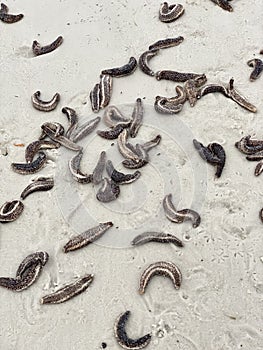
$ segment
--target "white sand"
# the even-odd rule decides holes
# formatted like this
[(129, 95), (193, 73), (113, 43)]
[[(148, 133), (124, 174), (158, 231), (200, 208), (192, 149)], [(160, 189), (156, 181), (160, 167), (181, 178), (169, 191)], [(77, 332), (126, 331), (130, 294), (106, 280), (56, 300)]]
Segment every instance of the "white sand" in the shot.
[[(17, 143), (28, 144), (38, 138), (41, 124), (46, 121), (57, 121), (67, 126), (65, 116), (60, 111), (63, 105), (75, 108), (83, 119), (94, 117), (89, 104), (89, 92), (98, 80), (101, 69), (122, 65), (133, 55), (137, 58), (152, 43), (161, 38), (182, 35), (186, 39), (180, 46), (163, 51), (150, 62), (154, 70), (169, 69), (206, 73), (209, 82), (226, 82), (234, 76), (236, 87), (259, 108), (256, 116), (220, 95), (205, 96), (193, 109), (186, 103), (182, 112), (175, 116), (159, 116), (152, 107), (155, 95), (173, 96), (175, 83), (155, 80), (137, 69), (131, 77), (114, 79), (114, 91), (111, 103), (130, 113), (137, 97), (145, 97), (145, 125), (137, 136), (143, 140), (160, 133), (163, 137), (161, 144), (150, 153), (152, 163), (142, 169), (142, 178), (131, 185), (121, 187), (121, 195), (117, 201), (104, 205), (95, 200), (95, 189), (90, 185), (77, 185), (71, 181), (67, 168), (67, 161), (74, 153), (62, 149), (48, 153), (52, 159), (40, 175), (56, 175), (56, 187), (49, 193), (36, 193), (26, 199), (24, 214), (15, 222), (1, 226), (0, 238), (1, 276), (13, 276), (18, 265), (24, 257), (35, 251), (44, 250), (50, 254), (50, 259), (37, 283), (22, 293), (13, 293), (2, 288), (0, 292), (0, 350), (48, 349), (99, 349), (102, 342), (107, 342), (107, 349), (119, 349), (113, 334), (113, 325), (117, 316), (128, 309), (132, 314), (127, 329), (131, 337), (138, 337), (152, 330), (153, 340), (147, 349), (213, 350), (240, 349), (263, 350), (262, 321), (263, 308), (262, 303), (263, 283), (262, 276), (262, 226), (257, 215), (262, 205), (262, 175), (257, 178), (253, 175), (255, 163), (246, 161), (245, 156), (238, 152), (233, 144), (244, 135), (251, 134), (262, 139), (262, 98), (263, 78), (251, 84), (248, 80), (251, 70), (246, 64), (247, 60), (258, 56), (262, 44), (262, 28), (263, 8), (260, 1), (233, 0), (234, 13), (225, 12), (208, 0), (184, 0), (185, 15), (176, 22), (167, 25), (158, 21), (159, 1), (79, 1), (69, 0), (36, 2), (28, 0), (22, 2), (9, 0), (10, 13), (25, 13), (22, 22), (10, 25), (0, 23), (1, 41), (1, 91), (0, 144), (2, 153), (7, 148), (8, 156), (0, 156), (1, 188), (1, 203), (18, 197), (33, 176), (22, 176), (11, 171), (10, 164), (14, 161), (24, 161), (24, 148), (13, 146)], [(139, 276), (145, 267), (158, 260), (174, 261), (182, 271), (183, 281), (181, 289), (177, 292), (168, 279), (155, 278), (148, 287), (145, 297), (137, 294)], [(41, 306), (38, 299), (84, 273), (95, 273), (94, 282), (86, 292), (65, 304)], [(64, 254), (61, 249), (71, 236), (91, 226), (96, 222), (112, 220), (115, 225), (98, 243), (73, 253)], [(205, 164), (191, 145), (194, 137), (206, 144), (215, 140), (224, 145), (227, 155), (227, 162), (221, 179), (214, 180), (214, 168)], [(162, 198), (171, 191), (178, 208), (192, 207), (200, 212), (202, 219), (200, 227), (194, 230), (189, 222), (181, 225), (172, 224), (165, 218), (161, 205)], [(154, 243), (136, 248), (126, 248), (135, 235), (151, 229), (173, 232), (185, 242), (185, 249)], [(121, 160), (116, 147), (93, 134), (84, 141), (85, 155), (82, 165), (84, 170), (94, 167), (100, 151), (104, 149), (115, 164)], [(37, 90), (42, 90), (44, 99), (49, 99), (56, 92), (61, 93), (61, 102), (55, 111), (48, 113), (33, 110), (29, 97)], [(30, 47), (35, 38), (45, 45), (53, 40), (61, 34), (65, 41), (59, 49), (50, 54), (32, 58)], [(99, 129), (106, 128), (101, 122)]]

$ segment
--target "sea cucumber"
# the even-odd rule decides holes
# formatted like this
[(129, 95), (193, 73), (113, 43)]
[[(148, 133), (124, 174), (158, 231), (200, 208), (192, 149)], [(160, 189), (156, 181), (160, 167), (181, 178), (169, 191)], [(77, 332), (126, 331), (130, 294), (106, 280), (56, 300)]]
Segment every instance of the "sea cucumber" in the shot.
[(104, 114), (103, 119), (106, 125), (110, 127), (114, 127), (116, 124), (117, 123), (126, 124), (124, 123), (130, 124), (131, 120), (131, 118), (128, 118), (123, 115), (116, 106), (112, 105), (109, 105), (105, 110)]
[(147, 51), (142, 54), (139, 59), (139, 66), (142, 72), (150, 76), (154, 76), (155, 74), (153, 70), (149, 67), (149, 60), (156, 56), (159, 51), (158, 49), (153, 49), (148, 51)]
[(140, 159), (137, 161), (135, 161), (131, 159), (124, 159), (126, 160), (122, 161), (123, 166), (129, 169), (138, 169), (144, 166), (148, 163), (148, 160), (144, 159)]
[(44, 152), (40, 152), (39, 151), (37, 159), (29, 163), (12, 163), (11, 166), (14, 172), (15, 171), (17, 173), (26, 175), (27, 174), (33, 174), (41, 170), (44, 166), (46, 162), (47, 158), (46, 154)]
[(0, 208), (0, 222), (12, 222), (14, 221), (20, 216), (24, 209), (24, 206), (22, 202), (18, 200), (12, 200), (14, 201), (5, 202)]
[(262, 73), (263, 69), (263, 63), (261, 59), (252, 59), (247, 62), (247, 63), (249, 67), (253, 67), (254, 68), (250, 76), (250, 81), (254, 81), (259, 78)]
[(258, 161), (263, 160), (263, 151), (260, 151), (253, 154), (251, 154), (247, 156), (246, 155), (246, 159), (250, 161)]
[(97, 164), (94, 170), (93, 171), (92, 177), (92, 181), (95, 185), (99, 184), (102, 180), (102, 177), (106, 162), (106, 152), (104, 151), (103, 150), (100, 154)]
[(13, 291), (19, 292), (24, 290), (28, 288), (36, 281), (39, 276), (42, 269), (42, 267), (41, 263), (35, 263), (30, 266), (24, 273), (22, 279), (21, 277), (13, 278), (4, 277), (0, 277), (0, 286), (9, 289)]
[(177, 46), (183, 42), (184, 40), (185, 39), (181, 36), (179, 36), (175, 38), (170, 38), (158, 40), (158, 41), (149, 46), (149, 50), (163, 49), (172, 47)]
[(173, 106), (176, 106), (180, 104), (182, 104), (182, 105), (186, 102), (187, 98), (187, 96), (184, 87), (177, 85), (175, 88), (177, 95), (173, 97), (159, 97), (158, 99), (162, 100), (163, 102), (161, 103), (166, 104)]
[(85, 123), (77, 128), (71, 137), (72, 141), (75, 143), (81, 140), (92, 132), (96, 128), (99, 123), (101, 119), (101, 117), (97, 117), (90, 120), (89, 120)]
[(245, 97), (244, 97), (239, 93), (237, 91), (234, 87), (234, 80), (235, 79), (231, 78), (228, 85), (227, 90), (230, 97), (230, 98), (242, 107), (250, 111), (251, 112), (255, 113), (257, 112), (257, 108), (248, 101), (247, 101)]
[(19, 266), (16, 273), (16, 278), (0, 277), (0, 286), (9, 289), (13, 291), (19, 292), (28, 288), (37, 280), (41, 272), (43, 267), (47, 262), (49, 257), (46, 252), (36, 252), (38, 253), (31, 254), (25, 258)]
[(106, 170), (111, 179), (116, 183), (120, 185), (121, 184), (127, 184), (131, 183), (135, 181), (141, 176), (141, 172), (140, 171), (136, 171), (132, 174), (125, 174), (116, 170), (110, 160), (108, 160), (106, 164)]
[(223, 9), (228, 11), (231, 12), (233, 11), (233, 9), (231, 5), (229, 3), (230, 0), (211, 0), (212, 2), (216, 4)]
[(33, 107), (38, 110), (47, 112), (52, 111), (56, 108), (60, 100), (60, 94), (58, 93), (55, 94), (50, 101), (44, 101), (40, 99), (41, 92), (40, 91), (36, 91), (32, 96), (31, 99)]
[(80, 163), (83, 155), (83, 151), (81, 150), (74, 156), (69, 160), (69, 169), (73, 177), (73, 179), (80, 183), (85, 184), (92, 182), (92, 174), (85, 174), (80, 171)]
[(193, 107), (195, 104), (198, 98), (198, 88), (204, 84), (207, 80), (206, 76), (204, 75), (205, 74), (201, 75), (196, 78), (187, 80), (184, 85), (184, 88), (186, 95), (187, 98), (191, 107)]
[(161, 139), (161, 135), (157, 135), (157, 136), (150, 140), (142, 144), (141, 146), (148, 154), (149, 150), (150, 150), (155, 147), (160, 143)]
[(67, 244), (64, 247), (64, 252), (66, 253), (79, 249), (88, 245), (92, 243), (101, 237), (107, 230), (113, 226), (113, 222), (104, 222), (106, 223), (101, 223), (98, 225), (94, 227), (89, 229), (81, 234), (76, 236), (69, 240)]
[(104, 75), (106, 74), (110, 75), (114, 77), (121, 77), (126, 76), (133, 73), (135, 70), (137, 66), (137, 61), (134, 57), (130, 57), (129, 62), (126, 64), (120, 67), (108, 69), (103, 70), (103, 71), (100, 73)]
[(155, 76), (157, 80), (163, 80), (163, 79), (176, 82), (185, 82), (190, 79), (194, 79), (200, 77), (201, 74), (191, 73), (182, 73), (175, 71), (167, 70), (164, 70), (156, 72)]
[(102, 185), (100, 189), (98, 191), (96, 195), (96, 197), (100, 202), (107, 203), (112, 201), (118, 198), (120, 191), (119, 185), (110, 179), (106, 178), (105, 177), (102, 181)]
[(175, 103), (167, 101), (167, 99), (166, 97), (156, 96), (154, 106), (155, 110), (159, 113), (164, 114), (176, 114), (180, 112), (183, 108), (183, 103)]
[(212, 153), (213, 155), (219, 159), (219, 161), (216, 165), (216, 171), (215, 175), (218, 179), (221, 176), (223, 169), (225, 165), (226, 155), (224, 149), (220, 144), (216, 143), (210, 143), (207, 147)]
[(179, 4), (174, 4), (170, 5), (169, 6), (167, 2), (162, 3), (159, 10), (159, 18), (161, 22), (169, 23), (176, 20), (181, 16), (182, 16), (184, 12), (184, 8), (183, 5)]
[(153, 276), (159, 275), (163, 276), (168, 277), (172, 280), (175, 289), (179, 289), (181, 285), (182, 279), (181, 271), (179, 269), (176, 265), (170, 262), (161, 261), (152, 264), (148, 266), (144, 272), (142, 273), (139, 284), (139, 294), (144, 294), (147, 286)]
[(45, 46), (41, 46), (39, 42), (35, 40), (33, 42), (32, 47), (33, 53), (37, 56), (49, 53), (53, 51), (59, 47), (62, 43), (63, 41), (63, 37), (61, 36), (60, 35), (57, 39), (50, 44)]
[(129, 338), (125, 329), (127, 321), (130, 315), (130, 311), (123, 312), (125, 313), (120, 314), (115, 323), (114, 327), (114, 331), (116, 339), (118, 343), (122, 348), (127, 349), (131, 349), (136, 350), (145, 348), (150, 342), (151, 340), (151, 334), (147, 334), (139, 338), (135, 339), (133, 339)]
[(130, 126), (129, 129), (130, 136), (133, 138), (137, 136), (140, 126), (141, 128), (143, 116), (144, 113), (143, 106), (141, 98), (137, 98), (133, 111), (132, 116), (132, 121)]
[(21, 262), (16, 272), (16, 277), (22, 277), (25, 271), (34, 264), (39, 263), (43, 266), (46, 264), (49, 258), (49, 256), (47, 252), (39, 251), (41, 252), (36, 252), (29, 255)]
[(217, 165), (220, 161), (217, 156), (214, 155), (211, 150), (206, 147), (200, 142), (195, 139), (193, 141), (194, 146), (198, 152), (202, 159), (203, 159), (208, 162), (208, 163), (213, 165)]
[(209, 84), (200, 88), (197, 93), (197, 99), (199, 99), (204, 96), (210, 93), (221, 93), (226, 97), (230, 97), (228, 94), (227, 88), (225, 86), (218, 84)]
[(128, 133), (127, 129), (124, 129), (120, 134), (118, 137), (118, 147), (119, 151), (124, 158), (132, 160), (134, 162), (139, 162), (140, 159), (139, 158), (137, 154), (132, 151), (128, 146), (127, 148), (127, 141)]
[(176, 210), (172, 202), (172, 194), (169, 194), (164, 197), (163, 202), (163, 206), (166, 217), (171, 221), (175, 223), (183, 223), (183, 222), (188, 220), (192, 221), (192, 224), (193, 228), (197, 228), (200, 224), (201, 220), (200, 215), (195, 211), (191, 209)]
[(103, 138), (110, 140), (117, 139), (120, 134), (124, 129), (125, 128), (129, 126), (129, 124), (125, 124), (119, 123), (118, 124), (109, 129), (105, 130), (99, 130), (98, 129), (97, 134)]
[(97, 113), (98, 111), (99, 113), (101, 102), (101, 88), (99, 83), (97, 83), (91, 91), (90, 93), (90, 97), (91, 105), (93, 112)]
[(55, 292), (51, 294), (45, 296), (41, 298), (40, 303), (43, 304), (57, 304), (65, 302), (78, 295), (85, 291), (90, 285), (94, 279), (94, 275), (90, 274), (88, 274), (78, 279), (74, 282), (69, 284), (64, 287), (59, 289)]
[(253, 140), (249, 134), (248, 136), (242, 137), (239, 141), (235, 143), (235, 147), (241, 152), (248, 155), (252, 155), (259, 152), (263, 151), (263, 140)]
[(150, 242), (166, 243), (170, 243), (174, 244), (179, 247), (183, 247), (184, 246), (182, 241), (172, 234), (160, 232), (145, 232), (137, 236), (132, 240), (131, 244), (135, 246), (136, 245), (141, 245)]
[[(50, 135), (53, 137), (61, 136), (64, 135), (65, 129), (64, 131), (64, 127), (60, 123), (56, 122), (45, 122), (41, 127), (46, 136), (50, 137)], [(44, 139), (44, 136), (43, 137)]]
[(100, 77), (100, 108), (102, 108), (106, 107), (109, 103), (111, 98), (112, 92), (112, 88), (113, 80), (111, 76), (107, 74), (102, 74)]
[(76, 129), (78, 125), (78, 118), (77, 114), (75, 110), (69, 107), (63, 107), (61, 111), (66, 115), (68, 120), (70, 124), (66, 132), (65, 131), (65, 136), (70, 139), (72, 134)]
[(257, 165), (255, 169), (255, 173), (254, 171), (255, 176), (259, 176), (263, 171), (263, 160), (261, 160)]
[(206, 161), (210, 164), (216, 167), (216, 173), (215, 175), (218, 179), (221, 175), (225, 164), (226, 156), (224, 149), (220, 144), (216, 143), (211, 143), (206, 147), (200, 142), (194, 139), (193, 142), (194, 145), (202, 159)]
[(25, 159), (27, 163), (31, 163), (33, 160), (35, 156), (40, 150), (51, 149), (56, 149), (60, 147), (60, 144), (56, 142), (52, 141), (39, 140), (35, 141), (34, 141), (27, 146), (25, 152)]
[(8, 13), (9, 11), (8, 7), (3, 3), (1, 3), (0, 15), (0, 19), (2, 22), (10, 24), (15, 23), (21, 20), (24, 16), (23, 14), (13, 15)]
[(39, 191), (47, 191), (51, 190), (54, 186), (54, 180), (53, 178), (41, 177), (40, 178), (34, 179), (33, 182), (26, 187), (21, 194), (21, 198), (24, 200), (26, 197), (32, 193)]
[(52, 123), (48, 122), (43, 124), (42, 125), (41, 127), (45, 134), (49, 137), (54, 141), (59, 143), (65, 147), (71, 150), (75, 151), (79, 151), (83, 148), (74, 142), (69, 139), (63, 135), (60, 134), (62, 133), (58, 130), (61, 130), (61, 126), (62, 127), (64, 131), (64, 128), (58, 123)]

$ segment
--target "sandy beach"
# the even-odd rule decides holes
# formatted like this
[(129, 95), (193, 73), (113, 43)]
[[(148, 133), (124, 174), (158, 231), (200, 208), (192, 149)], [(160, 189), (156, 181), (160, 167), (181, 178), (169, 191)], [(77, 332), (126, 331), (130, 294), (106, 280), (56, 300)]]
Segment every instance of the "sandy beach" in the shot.
[[(24, 211), (19, 220), (0, 226), (0, 276), (14, 276), (19, 263), (29, 254), (38, 251), (48, 251), (49, 260), (36, 283), (20, 294), (0, 287), (0, 349), (7, 350), (68, 350), (101, 349), (104, 342), (108, 349), (121, 349), (114, 336), (113, 327), (118, 315), (130, 309), (131, 315), (126, 329), (130, 337), (135, 338), (151, 333), (152, 339), (147, 349), (176, 350), (262, 350), (263, 278), (262, 223), (259, 218), (259, 211), (263, 206), (263, 175), (254, 176), (255, 162), (248, 162), (235, 146), (235, 142), (247, 135), (262, 140), (263, 76), (254, 82), (249, 81), (251, 69), (246, 62), (253, 58), (263, 58), (258, 52), (263, 49), (262, 34), (263, 7), (260, 1), (232, 0), (233, 12), (224, 11), (209, 0), (182, 0), (186, 13), (176, 21), (168, 24), (159, 21), (158, 14), (160, 3), (156, 1), (125, 0), (99, 1), (48, 0), (43, 2), (8, 0), (9, 13), (23, 13), (25, 18), (14, 24), (0, 23), (1, 42), (0, 69), (1, 73), (0, 160), (0, 203), (19, 198), (23, 189), (37, 176), (54, 176), (55, 186), (50, 192), (37, 192), (26, 198)], [(234, 76), (236, 88), (259, 110), (254, 115), (220, 94), (210, 94), (199, 100), (193, 109), (187, 102), (179, 115), (160, 115), (154, 109), (155, 96), (174, 96), (176, 83), (147, 76), (138, 68), (130, 76), (113, 79), (113, 93), (110, 104), (115, 105), (127, 116), (131, 116), (135, 101), (140, 96), (144, 105), (144, 119), (137, 140), (142, 143), (160, 134), (162, 139), (159, 145), (151, 150), (149, 164), (141, 169), (142, 176), (134, 183), (121, 186), (121, 195), (111, 203), (102, 203), (95, 199), (99, 186), (79, 184), (72, 179), (67, 163), (75, 153), (64, 148), (48, 151), (48, 164), (37, 174), (23, 176), (12, 171), (11, 162), (24, 162), (25, 146), (39, 138), (43, 122), (58, 122), (66, 127), (68, 122), (61, 110), (65, 105), (76, 110), (81, 124), (97, 116), (103, 117), (104, 109), (97, 114), (92, 112), (89, 93), (98, 81), (102, 69), (120, 66), (128, 62), (131, 55), (137, 58), (156, 40), (180, 35), (184, 37), (184, 42), (176, 47), (163, 50), (149, 63), (155, 72), (164, 69), (207, 74), (208, 83), (226, 83)], [(102, 150), (121, 171), (128, 171), (120, 165), (123, 158), (119, 153), (116, 140), (101, 139), (95, 131), (80, 142), (84, 153), (81, 166), (85, 172), (92, 171)], [(156, 261), (172, 261), (182, 271), (182, 286), (177, 291), (168, 278), (154, 277), (143, 296), (138, 293), (139, 279), (145, 268)], [(65, 303), (56, 305), (40, 305), (40, 298), (88, 273), (94, 274), (94, 281), (84, 293)], [(105, 220), (115, 223), (100, 240), (80, 250), (66, 254), (61, 250), (71, 237)], [(221, 178), (215, 179), (215, 169), (201, 159), (193, 145), (194, 138), (206, 145), (214, 141), (220, 143), (226, 151), (226, 164)], [(201, 225), (194, 229), (189, 221), (178, 225), (171, 222), (164, 215), (162, 200), (167, 193), (172, 193), (176, 208), (192, 208), (201, 215)], [(184, 248), (179, 248), (171, 244), (151, 243), (136, 247), (131, 247), (131, 239), (146, 231), (161, 231), (173, 233), (184, 242)], [(47, 113), (38, 111), (31, 105), (31, 96), (39, 89), (44, 100), (48, 100), (58, 91), (62, 97), (56, 110)], [(63, 45), (51, 53), (34, 58), (31, 47), (34, 39), (45, 46), (60, 35), (64, 37)], [(97, 129), (107, 129), (102, 120)]]

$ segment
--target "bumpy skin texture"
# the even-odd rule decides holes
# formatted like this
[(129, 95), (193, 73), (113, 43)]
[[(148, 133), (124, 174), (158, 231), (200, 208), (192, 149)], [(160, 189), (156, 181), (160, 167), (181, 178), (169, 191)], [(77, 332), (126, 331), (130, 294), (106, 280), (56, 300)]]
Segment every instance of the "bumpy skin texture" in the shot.
[(100, 77), (100, 108), (105, 108), (109, 103), (111, 98), (112, 92), (112, 87), (113, 81), (112, 76), (111, 76), (107, 74), (102, 74)]
[(223, 169), (225, 165), (226, 155), (224, 149), (220, 144), (216, 143), (211, 143), (206, 147), (200, 142), (196, 141), (198, 140), (193, 140), (194, 145), (198, 152), (200, 156), (210, 164), (216, 167), (216, 171), (215, 175), (218, 179), (221, 176)]
[(183, 42), (184, 40), (185, 39), (181, 36), (174, 38), (170, 38), (158, 40), (158, 41), (149, 46), (149, 50), (153, 50), (169, 48), (172, 47), (177, 46)]
[(128, 124), (131, 122), (131, 118), (124, 116), (121, 112), (116, 106), (112, 105), (109, 105), (105, 110), (103, 117), (103, 119), (105, 123), (108, 127), (113, 127), (120, 123), (121, 124)]
[(15, 171), (16, 173), (23, 174), (24, 175), (37, 173), (39, 171), (43, 168), (47, 160), (47, 157), (45, 153), (44, 152), (40, 152), (39, 151), (37, 159), (29, 163), (12, 163), (11, 166), (14, 172)]
[(179, 247), (183, 247), (184, 246), (182, 241), (172, 234), (160, 232), (146, 232), (137, 236), (132, 240), (131, 244), (136, 246), (137, 245), (142, 245), (150, 242), (167, 243), (171, 243)]
[(24, 16), (23, 14), (22, 14), (15, 15), (7, 13), (9, 12), (9, 8), (3, 3), (1, 3), (0, 14), (0, 20), (5, 23), (10, 24), (15, 23), (21, 20)]
[(100, 109), (101, 101), (101, 90), (100, 83), (97, 83), (91, 91), (90, 93), (90, 97), (91, 105), (93, 112), (98, 113)]
[(151, 265), (148, 266), (142, 274), (140, 279), (139, 286), (139, 294), (144, 294), (147, 286), (152, 278), (152, 277), (157, 276), (162, 276), (170, 278), (174, 285), (175, 289), (179, 289), (181, 285), (182, 281), (182, 277), (181, 272), (178, 267), (174, 264), (170, 262), (162, 261), (151, 264)]
[(0, 286), (9, 289), (13, 291), (18, 292), (22, 291), (30, 287), (38, 278), (42, 270), (43, 266), (48, 262), (49, 256), (46, 252), (37, 252), (27, 256), (21, 263), (18, 268), (16, 274), (16, 278), (0, 277)]
[(107, 74), (112, 76), (113, 77), (121, 77), (132, 74), (135, 70), (137, 67), (137, 59), (136, 61), (135, 57), (130, 57), (129, 62), (126, 64), (120, 67), (108, 69), (103, 70), (101, 73), (102, 74)]
[(60, 144), (56, 142), (53, 141), (37, 140), (35, 141), (34, 141), (27, 146), (25, 152), (25, 159), (27, 163), (32, 163), (35, 156), (40, 150), (51, 149), (56, 149), (60, 147)]
[(213, 155), (219, 159), (218, 165), (217, 163), (216, 166), (216, 171), (215, 175), (217, 178), (221, 177), (224, 166), (225, 166), (226, 156), (224, 149), (220, 144), (216, 143), (212, 143), (207, 146), (207, 147), (212, 153)]
[(261, 160), (257, 165), (255, 169), (255, 173), (254, 171), (255, 176), (259, 176), (263, 171), (263, 160)]
[(195, 211), (191, 209), (188, 209), (176, 210), (172, 202), (172, 194), (169, 194), (164, 197), (163, 202), (163, 206), (166, 217), (171, 221), (175, 223), (182, 223), (186, 221), (191, 221), (192, 223), (193, 228), (197, 228), (200, 224), (201, 222), (201, 218), (199, 214)]
[(125, 174), (116, 170), (110, 160), (108, 160), (106, 164), (106, 170), (108, 174), (112, 180), (113, 181), (119, 185), (122, 184), (128, 184), (133, 182), (137, 180), (141, 175), (142, 174), (138, 171), (137, 171), (132, 174)]
[(102, 186), (101, 187), (98, 191), (96, 197), (100, 202), (107, 203), (115, 200), (119, 197), (120, 193), (120, 186), (110, 179), (106, 178), (104, 178), (102, 182)]
[(76, 129), (78, 125), (78, 118), (77, 114), (75, 110), (69, 107), (63, 107), (61, 111), (66, 115), (68, 120), (70, 124), (66, 132), (65, 131), (65, 136), (70, 139), (72, 134)]
[(98, 125), (101, 119), (99, 116), (88, 121), (82, 125), (77, 128), (72, 134), (70, 138), (74, 143), (75, 143), (80, 141), (88, 135), (93, 132)]
[(47, 191), (51, 190), (54, 186), (54, 179), (52, 178), (48, 178), (42, 177), (40, 178), (35, 180), (25, 188), (21, 194), (21, 198), (24, 200), (26, 197), (35, 192), (42, 191)]
[(248, 136), (242, 137), (239, 141), (235, 143), (235, 147), (241, 152), (248, 155), (252, 155), (257, 153), (263, 151), (263, 140), (257, 140), (251, 139), (251, 137), (249, 134)]
[(197, 97), (199, 99), (204, 96), (211, 93), (220, 93), (224, 95), (225, 97), (229, 97), (228, 92), (225, 86), (218, 84), (209, 84), (202, 87), (198, 90)]
[(120, 123), (110, 129), (106, 130), (99, 130), (98, 129), (97, 134), (103, 138), (110, 140), (117, 139), (120, 134), (124, 129), (128, 125), (122, 125), (124, 124)]
[(185, 82), (190, 79), (194, 79), (200, 77), (201, 75), (202, 74), (190, 73), (183, 73), (175, 71), (168, 70), (164, 70), (162, 71), (158, 71), (155, 75), (156, 79), (159, 80), (168, 80), (176, 82)]
[(263, 171), (263, 140), (250, 139), (252, 138), (249, 134), (248, 136), (242, 137), (239, 141), (235, 143), (236, 148), (241, 152), (247, 155), (246, 158), (249, 161), (259, 161), (259, 162), (256, 166), (254, 172), (255, 176), (259, 176)]
[(235, 79), (231, 78), (227, 86), (225, 86), (218, 84), (209, 84), (204, 86), (197, 90), (196, 94), (196, 98), (199, 99), (207, 94), (211, 93), (218, 92), (222, 94), (226, 97), (231, 99), (242, 107), (249, 111), (253, 113), (257, 113), (257, 108), (252, 104), (234, 88), (234, 80)]
[(149, 61), (158, 54), (159, 50), (157, 49), (154, 49), (147, 51), (142, 54), (139, 59), (139, 66), (142, 72), (146, 74), (146, 75), (153, 76), (155, 75), (154, 71), (149, 67)]
[(57, 106), (60, 100), (60, 96), (59, 93), (57, 93), (53, 96), (51, 100), (47, 101), (44, 101), (40, 99), (41, 92), (40, 91), (36, 91), (32, 96), (31, 99), (33, 107), (38, 110), (46, 112), (53, 111)]
[(263, 69), (263, 63), (261, 59), (251, 59), (253, 60), (249, 60), (247, 63), (249, 67), (253, 67), (254, 68), (252, 72), (251, 73), (250, 77), (250, 81), (254, 81), (259, 78), (262, 73)]
[(129, 148), (127, 144), (128, 132), (125, 128), (119, 135), (118, 138), (118, 147), (119, 151), (123, 157), (130, 160), (134, 162), (139, 162), (139, 156), (133, 151)]
[(231, 78), (227, 87), (227, 91), (230, 98), (242, 107), (246, 109), (251, 112), (255, 113), (257, 112), (257, 108), (252, 104), (243, 96), (234, 88), (234, 80), (235, 79)]
[(113, 226), (113, 222), (104, 222), (106, 223), (101, 223), (98, 225), (94, 227), (89, 229), (81, 234), (76, 236), (69, 240), (65, 246), (64, 247), (64, 252), (66, 253), (79, 249), (88, 245), (92, 243), (101, 237), (109, 228)]
[(230, 0), (211, 0), (212, 2), (216, 4), (223, 9), (227, 11), (232, 12), (233, 10), (232, 6), (230, 5), (228, 1)]
[(14, 278), (0, 277), (0, 286), (9, 289), (13, 291), (18, 292), (22, 291), (28, 288), (35, 282), (39, 275), (42, 269), (42, 265), (39, 263), (35, 263), (30, 266), (23, 275), (22, 279), (21, 277)]
[(39, 263), (43, 266), (48, 262), (49, 258), (49, 256), (47, 252), (45, 252), (39, 251), (41, 252), (36, 252), (29, 255), (21, 262), (16, 272), (16, 277), (22, 277), (25, 271), (34, 264)]
[(14, 200), (10, 202), (5, 202), (0, 208), (0, 222), (12, 222), (18, 219), (22, 213), (24, 209), (24, 206), (22, 202), (18, 200)]
[(33, 41), (32, 47), (33, 53), (37, 56), (49, 53), (53, 51), (59, 47), (63, 42), (63, 38), (64, 37), (60, 36), (58, 38), (54, 40), (51, 44), (45, 46), (41, 46), (39, 42), (35, 40), (36, 41)]
[(41, 298), (40, 303), (43, 304), (57, 304), (65, 302), (80, 294), (86, 290), (89, 287), (93, 280), (93, 275), (88, 274), (78, 279), (74, 282), (69, 284), (53, 293), (45, 296)]
[(79, 151), (83, 148), (82, 147), (78, 145), (73, 141), (63, 135), (64, 133), (64, 127), (59, 123), (52, 123), (49, 122), (42, 124), (41, 128), (46, 135), (54, 141), (71, 150), (75, 151)]
[(156, 96), (154, 106), (155, 110), (159, 113), (164, 114), (176, 114), (180, 112), (183, 108), (183, 103), (179, 103), (169, 102), (166, 97)]
[(147, 334), (137, 339), (133, 339), (129, 338), (125, 329), (126, 325), (127, 322), (130, 315), (130, 311), (127, 311), (118, 316), (114, 326), (114, 331), (116, 339), (118, 343), (122, 348), (127, 349), (133, 349), (133, 350), (146, 348), (145, 347), (150, 343), (151, 339), (151, 334)]
[(85, 184), (90, 183), (92, 180), (92, 174), (85, 174), (81, 172), (80, 167), (81, 160), (83, 155), (83, 151), (81, 150), (74, 156), (69, 160), (69, 169), (74, 180), (80, 183)]
[(93, 171), (92, 178), (93, 183), (97, 185), (98, 184), (102, 181), (102, 177), (106, 162), (106, 152), (104, 151), (103, 150), (100, 154), (98, 161), (96, 165), (96, 166)]
[(129, 129), (129, 133), (132, 138), (136, 137), (141, 126), (144, 112), (143, 105), (141, 98), (137, 98), (133, 111), (132, 116), (132, 120)]
[(173, 4), (169, 6), (167, 2), (164, 2), (161, 6), (159, 10), (159, 17), (160, 21), (167, 23), (173, 22), (183, 15), (184, 11), (184, 9), (183, 5), (179, 4)]

